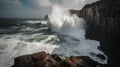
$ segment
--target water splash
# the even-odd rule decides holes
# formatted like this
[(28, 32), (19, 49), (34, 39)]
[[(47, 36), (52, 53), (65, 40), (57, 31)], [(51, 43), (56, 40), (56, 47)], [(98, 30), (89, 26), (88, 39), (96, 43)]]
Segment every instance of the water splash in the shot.
[[(98, 41), (94, 40), (90, 40), (85, 38), (85, 23), (84, 19), (77, 17), (77, 15), (73, 14), (74, 15), (70, 15), (69, 10), (66, 8), (61, 7), (57, 5), (56, 4), (53, 8), (53, 10), (51, 14), (50, 13), (49, 18), (48, 25), (51, 30), (55, 32), (59, 32), (58, 33), (66, 35), (76, 39), (79, 40), (79, 44), (78, 42), (75, 46), (75, 42), (74, 44), (70, 44), (70, 42), (72, 40), (66, 39), (69, 40), (68, 43), (61, 44), (61, 47), (56, 49), (56, 52), (54, 49), (53, 54), (55, 51), (55, 53), (67, 55), (67, 56), (76, 55), (78, 56), (83, 55), (91, 57), (92, 59), (98, 62), (103, 64), (106, 63), (107, 63), (107, 57), (103, 52), (98, 49), (98, 48), (100, 45), (100, 43)], [(97, 54), (100, 54), (104, 56), (105, 58), (105, 60), (101, 60), (98, 56), (97, 58)], [(66, 44), (68, 44), (69, 42), (69, 45)], [(77, 55), (76, 53), (77, 51)], [(94, 53), (94, 57), (93, 55)], [(65, 46), (66, 45), (68, 46)]]
[(50, 29), (51, 27), (52, 31), (58, 32), (62, 34), (69, 35), (76, 38), (82, 40), (86, 38), (84, 37), (85, 35), (85, 31), (84, 26), (85, 28), (84, 24), (85, 26), (85, 21), (81, 18), (77, 17), (77, 15), (76, 14), (70, 15), (69, 10), (65, 8), (61, 7), (57, 5), (56, 4), (53, 8), (53, 10), (51, 14), (50, 13), (49, 18), (48, 25)]

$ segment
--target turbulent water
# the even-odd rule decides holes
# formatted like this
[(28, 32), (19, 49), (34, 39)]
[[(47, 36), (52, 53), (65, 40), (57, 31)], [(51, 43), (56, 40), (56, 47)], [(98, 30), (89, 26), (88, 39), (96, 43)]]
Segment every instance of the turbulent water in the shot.
[[(73, 56), (71, 55), (78, 56), (88, 56), (95, 61), (99, 62), (99, 63), (103, 64), (107, 63), (107, 57), (103, 52), (98, 49), (100, 42), (99, 42), (95, 40), (90, 40), (85, 38), (85, 23), (84, 19), (78, 17), (74, 14), (75, 15), (70, 15), (68, 11), (58, 6), (55, 6), (53, 9), (52, 13), (49, 15), (49, 19), (48, 21), (22, 20), (23, 21), (17, 20), (19, 21), (12, 20), (12, 22), (6, 20), (6, 22), (0, 21), (2, 22), (0, 25), (0, 67), (9, 67), (13, 64), (14, 58), (21, 55), (30, 54), (42, 51), (45, 51), (52, 54), (61, 54), (67, 56)], [(97, 54), (101, 54), (101, 55), (105, 56), (105, 59), (100, 59), (102, 58), (97, 57)]]
[[(64, 55), (68, 56), (72, 55), (77, 56), (84, 56), (82, 55), (88, 56), (97, 61), (101, 63), (106, 63), (107, 58), (105, 61), (95, 56), (98, 54), (101, 54), (105, 56), (104, 53), (99, 50), (98, 51), (99, 42), (94, 40), (80, 40), (77, 38), (76, 38), (73, 36), (62, 34), (58, 32), (52, 32), (48, 27), (47, 22), (49, 21), (34, 21), (30, 20), (20, 21), (14, 21), (14, 19), (12, 23), (8, 21), (1, 24), (0, 27), (0, 67), (10, 67), (13, 63), (14, 58), (21, 55), (27, 54), (31, 54), (36, 52), (45, 51), (49, 53), (63, 54)], [(75, 33), (75, 32), (76, 31), (72, 32)]]

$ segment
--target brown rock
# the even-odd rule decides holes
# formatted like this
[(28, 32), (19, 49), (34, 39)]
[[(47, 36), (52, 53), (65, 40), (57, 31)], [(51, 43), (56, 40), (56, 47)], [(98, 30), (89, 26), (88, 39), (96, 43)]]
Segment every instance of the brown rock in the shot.
[[(95, 66), (91, 66), (96, 62), (94, 62), (89, 58), (85, 56), (77, 57), (73, 56), (72, 55), (71, 60), (79, 66), (77, 67), (93, 67)], [(92, 64), (91, 64), (92, 61), (94, 63)], [(91, 61), (91, 62), (90, 62), (90, 61)]]
[(16, 57), (15, 60), (14, 65), (11, 67), (34, 67), (34, 62), (31, 57), (30, 55), (23, 55), (25, 56)]
[[(69, 57), (67, 57), (55, 54), (51, 55), (47, 54), (49, 53), (42, 52), (38, 52), (40, 53), (37, 53), (29, 55), (20, 56), (15, 58), (14, 65), (11, 67), (93, 67), (91, 64), (91, 60), (87, 57), (84, 56), (80, 57), (73, 56)], [(89, 63), (90, 61), (90, 65)]]
[(45, 59), (46, 55), (47, 57), (47, 53), (43, 52), (38, 52), (40, 53), (36, 53), (32, 55), (33, 58), (38, 60), (42, 60)]

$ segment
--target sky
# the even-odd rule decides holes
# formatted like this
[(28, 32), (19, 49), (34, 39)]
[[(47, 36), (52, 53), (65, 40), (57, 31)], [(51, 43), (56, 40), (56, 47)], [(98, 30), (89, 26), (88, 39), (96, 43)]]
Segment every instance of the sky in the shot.
[(92, 3), (98, 0), (0, 0), (0, 18), (44, 18), (44, 16), (50, 14), (52, 10), (52, 7), (55, 5), (59, 5), (63, 7), (71, 9), (75, 9), (79, 10), (87, 4)]

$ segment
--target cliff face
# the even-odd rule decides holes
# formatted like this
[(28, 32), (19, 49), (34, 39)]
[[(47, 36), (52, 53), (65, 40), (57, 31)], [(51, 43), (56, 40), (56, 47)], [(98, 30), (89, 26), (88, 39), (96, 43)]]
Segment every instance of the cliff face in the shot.
[(118, 59), (119, 57), (118, 53), (120, 53), (119, 50), (120, 52), (119, 48), (120, 42), (119, 44), (120, 40), (120, 32), (119, 34), (120, 30), (120, 1), (118, 0), (100, 0), (102, 1), (94, 2), (96, 3), (86, 5), (80, 12), (79, 10), (79, 14), (77, 10), (76, 12), (74, 11), (72, 12), (74, 12), (78, 14), (79, 17), (84, 18), (86, 20), (87, 24), (87, 29), (86, 27), (87, 32), (86, 37), (90, 39), (94, 39), (100, 41), (101, 45), (100, 49), (104, 51), (104, 52), (109, 56), (107, 57), (111, 59), (108, 59), (108, 63), (110, 64), (114, 64), (118, 63)]
[(93, 27), (99, 30), (100, 28), (100, 31), (111, 32), (115, 32), (113, 33), (118, 35), (118, 30), (120, 30), (119, 28), (120, 24), (120, 18), (119, 20), (120, 16), (120, 12), (119, 14), (120, 10), (120, 3), (116, 1), (113, 2), (113, 0), (112, 1), (108, 0), (110, 1), (104, 0), (91, 4), (87, 5), (80, 11), (79, 16), (79, 17), (83, 17), (88, 23), (88, 25)]

